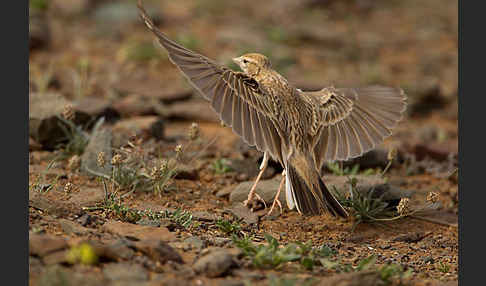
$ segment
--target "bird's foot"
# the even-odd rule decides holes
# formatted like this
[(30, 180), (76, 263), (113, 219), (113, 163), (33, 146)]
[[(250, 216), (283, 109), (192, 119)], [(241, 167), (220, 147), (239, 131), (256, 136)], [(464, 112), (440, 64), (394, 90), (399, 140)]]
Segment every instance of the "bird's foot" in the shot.
[(258, 210), (267, 208), (267, 206), (265, 202), (257, 193), (253, 193), (252, 196), (249, 196), (248, 199), (243, 202), (243, 205), (249, 208), (250, 208), (251, 211), (256, 211)]
[(273, 211), (276, 205), (278, 205), (279, 209), (279, 215), (282, 214), (283, 210), (283, 208), (281, 202), (277, 199), (279, 198), (275, 198), (269, 211), (265, 216), (270, 216), (270, 215)]

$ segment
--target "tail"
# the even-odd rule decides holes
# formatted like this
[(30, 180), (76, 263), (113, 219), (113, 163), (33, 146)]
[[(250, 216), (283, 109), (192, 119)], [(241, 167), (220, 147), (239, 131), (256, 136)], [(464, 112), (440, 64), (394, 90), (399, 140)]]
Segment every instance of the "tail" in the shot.
[(325, 211), (329, 212), (334, 216), (348, 217), (348, 213), (346, 211), (328, 189), (321, 178), (317, 170), (311, 160), (302, 155), (293, 155), (286, 163), (286, 198), (288, 207), (291, 209), (295, 206), (298, 212), (305, 215), (318, 215)]

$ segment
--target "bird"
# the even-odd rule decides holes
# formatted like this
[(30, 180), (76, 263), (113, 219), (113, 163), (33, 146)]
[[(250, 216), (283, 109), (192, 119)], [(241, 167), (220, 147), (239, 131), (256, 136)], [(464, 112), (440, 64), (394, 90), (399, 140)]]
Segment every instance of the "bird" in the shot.
[(329, 213), (335, 217), (348, 217), (348, 213), (326, 186), (322, 176), (326, 162), (348, 160), (368, 152), (390, 135), (403, 116), (406, 106), (406, 96), (403, 89), (376, 85), (364, 87), (348, 88), (325, 87), (316, 91), (303, 91), (290, 84), (283, 76), (273, 69), (270, 60), (264, 55), (257, 53), (248, 53), (232, 59), (243, 71), (236, 71), (224, 66), (205, 56), (186, 48), (170, 39), (154, 25), (142, 5), (142, 0), (138, 0), (137, 4), (141, 18), (149, 30), (156, 36), (159, 45), (167, 51), (169, 58), (196, 91), (209, 101), (211, 106), (219, 115), (223, 123), (228, 126), (249, 145), (254, 146), (264, 154), (259, 173), (244, 204), (248, 206), (261, 199), (255, 192), (256, 186), (267, 166), (270, 158), (280, 163), (283, 167), (282, 178), (269, 214), (277, 204), (282, 209), (278, 197), (285, 182), (285, 198), (289, 209), (296, 209), (299, 214), (309, 216)]

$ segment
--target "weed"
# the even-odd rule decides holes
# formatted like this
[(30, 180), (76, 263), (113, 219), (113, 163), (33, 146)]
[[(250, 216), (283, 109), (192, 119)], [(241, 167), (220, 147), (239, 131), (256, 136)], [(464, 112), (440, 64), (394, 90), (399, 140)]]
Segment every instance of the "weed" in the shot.
[(341, 176), (348, 175), (357, 175), (359, 170), (359, 164), (356, 164), (351, 168), (348, 166), (344, 168), (342, 164), (342, 162), (327, 162), (327, 168), (335, 175)]
[(269, 285), (272, 286), (293, 286), (297, 285), (306, 286), (310, 286), (316, 284), (317, 280), (313, 278), (307, 279), (300, 279), (293, 277), (288, 277), (290, 278), (284, 277), (278, 277), (273, 275), (269, 275)]
[(47, 172), (51, 169), (56, 162), (56, 160), (51, 160), (45, 170), (41, 172), (42, 173), (38, 175), (35, 180), (30, 186), (33, 190), (42, 193), (46, 193), (48, 192), (57, 185), (61, 176), (62, 175), (56, 175), (54, 179), (50, 182), (48, 182), (47, 176)]
[[(75, 155), (79, 156), (83, 154), (85, 149), (89, 142), (89, 136), (85, 132), (81, 126), (77, 126), (72, 120), (65, 118), (61, 116), (56, 116), (60, 121), (59, 126), (62, 130), (64, 134), (67, 139), (67, 143), (60, 144), (58, 147), (62, 149), (62, 153), (59, 155), (58, 159), (64, 159)], [(101, 122), (99, 125), (103, 123)]]
[(230, 222), (226, 220), (218, 220), (217, 222), (216, 220), (216, 225), (220, 231), (228, 235), (230, 235), (235, 234), (233, 235), (238, 235), (241, 230), (241, 225), (236, 221)]
[(356, 187), (357, 183), (357, 178), (352, 178), (348, 181), (349, 187), (349, 196), (346, 197), (334, 188), (334, 192), (337, 198), (343, 206), (351, 210), (351, 214), (355, 221), (352, 228), (352, 232), (361, 223), (380, 223), (397, 220), (405, 217), (414, 215), (420, 212), (437, 207), (438, 195), (437, 193), (433, 193), (429, 194), (428, 199), (424, 205), (415, 209), (411, 209), (409, 198), (402, 198), (395, 211), (387, 202), (383, 201), (383, 195), (379, 197), (374, 197), (374, 189), (372, 189), (366, 194), (359, 192)]
[(231, 167), (228, 164), (227, 160), (222, 158), (212, 161), (211, 168), (216, 174), (223, 174), (232, 171)]
[(443, 273), (448, 273), (450, 271), (450, 267), (449, 265), (442, 262), (440, 262), (438, 268), (438, 270), (442, 272)]

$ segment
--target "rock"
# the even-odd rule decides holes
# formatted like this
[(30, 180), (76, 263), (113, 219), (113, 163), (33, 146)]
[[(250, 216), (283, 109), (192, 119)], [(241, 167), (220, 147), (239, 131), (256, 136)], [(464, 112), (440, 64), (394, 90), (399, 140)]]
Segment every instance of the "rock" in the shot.
[(123, 133), (132, 135), (133, 134), (140, 134), (144, 130), (150, 129), (152, 124), (158, 120), (158, 116), (135, 116), (125, 119), (123, 119), (114, 124), (112, 128), (113, 132), (118, 133)]
[(177, 167), (177, 172), (174, 178), (177, 179), (196, 180), (200, 179), (199, 178), (199, 174), (198, 170), (199, 170), (198, 166), (195, 164), (187, 165), (189, 164), (177, 164), (176, 169)]
[[(228, 166), (234, 171), (240, 174), (246, 174), (250, 178), (255, 178), (261, 170), (259, 168), (260, 164), (252, 159), (233, 159), (229, 160)], [(268, 165), (265, 171), (262, 175), (263, 180), (270, 178), (274, 176), (276, 172), (272, 166)]]
[(124, 260), (128, 260), (132, 259), (135, 253), (131, 246), (132, 246), (127, 240), (119, 239), (101, 247), (97, 248), (97, 252), (100, 257), (103, 257), (113, 261)]
[(198, 274), (203, 274), (209, 277), (220, 277), (225, 275), (232, 266), (234, 266), (233, 256), (228, 252), (224, 250), (220, 250), (218, 251), (214, 251), (200, 258), (194, 263), (193, 268)]
[(175, 239), (175, 235), (168, 230), (167, 228), (163, 227), (157, 227), (143, 226), (127, 223), (115, 221), (109, 221), (103, 225), (103, 229), (111, 233), (126, 237), (133, 240), (155, 240), (172, 241)]
[(95, 188), (83, 187), (78, 191), (80, 192), (73, 193), (68, 201), (79, 206), (84, 207), (93, 206), (100, 202), (104, 201), (105, 195), (104, 191), (100, 188)]
[(231, 193), (235, 188), (235, 186), (234, 185), (230, 185), (223, 188), (218, 191), (217, 190), (216, 196), (219, 197), (225, 197), (231, 194)]
[(243, 281), (234, 279), (227, 279), (223, 280), (217, 285), (222, 286), (243, 286), (246, 284)]
[[(102, 174), (110, 177), (112, 171), (112, 167), (111, 163), (112, 153), (111, 143), (112, 139), (112, 134), (110, 130), (105, 128), (100, 128), (95, 130), (94, 130), (89, 142), (84, 151), (81, 158), (81, 171), (87, 174), (92, 176), (96, 174)], [(103, 168), (98, 165), (98, 155), (100, 152), (104, 152), (105, 164)]]
[(94, 118), (99, 118), (104, 117), (106, 123), (113, 123), (119, 120), (121, 117), (120, 113), (112, 107), (111, 101), (105, 98), (101, 97), (85, 96), (73, 102), (75, 109), (90, 115)]
[(416, 159), (420, 161), (428, 157), (436, 161), (441, 162), (448, 160), (450, 156), (458, 153), (458, 146), (456, 141), (455, 143), (447, 142), (440, 143), (436, 142), (432, 142), (424, 144), (419, 144), (415, 145), (413, 151), (416, 156)]
[(250, 224), (254, 224), (258, 223), (258, 218), (259, 218), (258, 214), (252, 211), (251, 209), (239, 202), (235, 202), (228, 211), (232, 213), (232, 214), (240, 219), (242, 219), (245, 223)]
[(172, 261), (178, 263), (184, 263), (181, 256), (169, 245), (165, 242), (161, 240), (153, 239), (149, 239), (145, 240), (134, 242), (134, 247), (152, 259), (161, 263), (164, 264), (168, 261)]
[[(60, 95), (52, 93), (47, 93), (41, 94), (37, 93), (29, 94), (29, 135), (45, 149), (48, 150), (53, 150), (59, 146), (59, 144), (67, 142), (67, 138), (64, 131), (60, 126), (62, 123), (67, 129), (67, 125), (59, 119), (66, 106), (70, 105), (70, 102)], [(75, 111), (73, 122), (76, 125), (84, 125), (91, 119), (89, 115), (83, 112)]]
[(422, 95), (415, 98), (419, 98), (411, 103), (407, 109), (407, 113), (412, 117), (420, 116), (422, 117), (426, 115), (435, 110), (443, 109), (450, 101), (448, 98), (441, 93), (440, 87), (436, 82), (428, 87), (423, 87), (425, 90), (421, 91)]
[(104, 265), (103, 270), (104, 275), (108, 280), (115, 281), (128, 281), (132, 282), (143, 281), (148, 281), (149, 277), (148, 271), (139, 264), (121, 263), (111, 263)]
[(165, 138), (165, 120), (161, 118), (160, 117), (157, 121), (153, 122), (150, 126), (150, 134), (157, 140), (164, 140)]
[(142, 96), (138, 94), (132, 94), (127, 96), (126, 96), (114, 103), (113, 107), (116, 111), (120, 113), (122, 117), (128, 118), (136, 116), (143, 116), (152, 115), (152, 116), (156, 114), (155, 107), (160, 104), (158, 100), (154, 98)]
[(43, 265), (41, 259), (31, 256), (29, 256), (29, 275), (36, 275), (40, 274), (43, 268)]
[[(388, 162), (388, 155), (389, 149), (382, 145), (381, 145), (359, 157), (343, 162), (343, 167), (352, 167), (356, 164), (359, 164), (361, 170), (369, 168), (375, 168), (379, 167), (383, 169), (387, 166)], [(397, 152), (397, 155), (393, 162), (399, 162), (403, 160), (403, 157), (400, 152)]]
[(60, 218), (59, 223), (62, 229), (65, 233), (69, 235), (73, 234), (78, 235), (83, 235), (87, 234), (91, 232), (91, 230), (80, 225), (76, 223), (66, 219), (61, 219)]
[(67, 243), (64, 238), (43, 234), (36, 234), (29, 232), (29, 254), (38, 256), (42, 257), (50, 253), (66, 249), (68, 247)]
[[(261, 180), (258, 184), (256, 188), (256, 193), (266, 202), (267, 206), (271, 205), (278, 189), (281, 179), (280, 175), (276, 178), (269, 180)], [(230, 194), (229, 201), (232, 203), (238, 202), (242, 202), (246, 200), (249, 192), (254, 182), (255, 181), (246, 181), (248, 182), (243, 182), (236, 186)], [(285, 202), (285, 191), (283, 190), (280, 194), (279, 199), (282, 203)]]
[(204, 240), (199, 239), (198, 237), (192, 236), (184, 240), (184, 243), (186, 243), (194, 249), (200, 250), (207, 247), (207, 242)]
[(210, 237), (212, 238), (208, 238), (208, 240), (209, 244), (210, 244), (217, 247), (223, 247), (225, 246), (232, 241), (230, 238), (218, 237)]
[(361, 272), (356, 272), (341, 274), (334, 275), (330, 277), (321, 279), (316, 285), (328, 286), (372, 286), (379, 285), (382, 281), (379, 272), (375, 271), (359, 271)]
[(29, 50), (42, 49), (49, 46), (50, 40), (50, 30), (45, 11), (29, 8)]
[(216, 214), (212, 214), (208, 212), (202, 211), (197, 211), (192, 213), (193, 219), (195, 219), (201, 221), (210, 222), (218, 220), (219, 218)]
[(170, 118), (181, 119), (196, 121), (216, 122), (220, 122), (219, 116), (217, 114), (210, 106), (209, 102), (201, 98), (194, 98), (194, 99), (178, 102), (165, 106), (165, 114), (161, 114)]
[(66, 263), (68, 262), (67, 255), (68, 251), (66, 250), (61, 250), (63, 251), (58, 251), (48, 254), (45, 256), (42, 259), (45, 265), (50, 265), (57, 264)]

